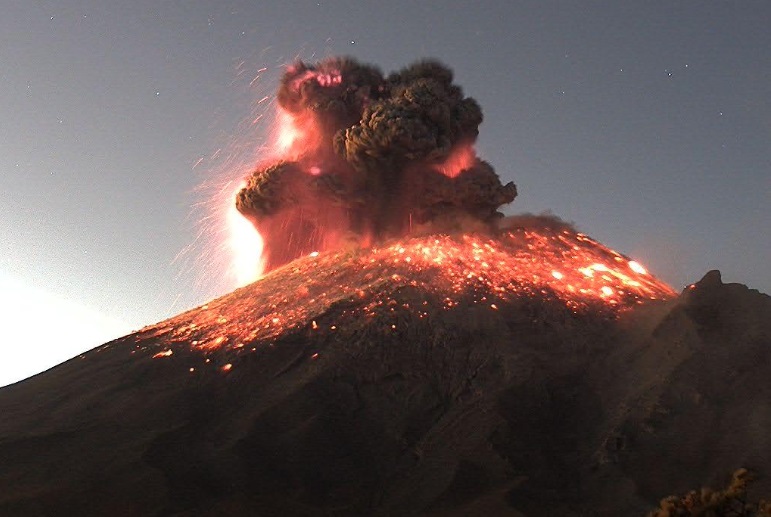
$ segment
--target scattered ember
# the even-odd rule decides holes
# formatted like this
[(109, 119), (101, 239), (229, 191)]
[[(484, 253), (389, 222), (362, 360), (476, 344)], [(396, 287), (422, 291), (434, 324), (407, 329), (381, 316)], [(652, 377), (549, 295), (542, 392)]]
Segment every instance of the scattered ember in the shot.
[[(499, 312), (507, 300), (521, 298), (547, 298), (557, 300), (576, 313), (599, 307), (613, 314), (649, 300), (666, 300), (676, 295), (670, 287), (650, 274), (639, 264), (584, 235), (564, 228), (516, 228), (495, 237), (473, 234), (453, 236), (441, 235), (408, 238), (378, 247), (323, 253), (298, 259), (270, 273), (254, 284), (145, 330), (166, 336), (158, 344), (165, 347), (178, 343), (189, 343), (192, 349), (207, 355), (216, 350), (253, 351), (289, 331), (336, 332), (350, 319), (365, 320), (377, 314), (390, 314), (395, 318), (407, 310), (420, 318), (428, 317), (430, 303), (400, 300), (396, 293), (403, 288), (416, 288), (440, 302), (445, 311), (470, 303), (479, 303)], [(404, 328), (405, 319), (390, 320), (385, 324), (391, 333)], [(340, 302), (348, 302), (334, 320), (329, 322), (329, 308)], [(152, 357), (167, 357), (173, 352), (169, 349), (157, 353)], [(233, 366), (229, 364), (221, 368), (226, 371)]]

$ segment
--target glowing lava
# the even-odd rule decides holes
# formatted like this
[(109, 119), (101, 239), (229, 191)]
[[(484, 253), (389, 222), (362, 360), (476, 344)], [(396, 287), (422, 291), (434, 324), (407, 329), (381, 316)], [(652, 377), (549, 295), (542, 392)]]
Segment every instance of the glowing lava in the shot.
[[(499, 239), (468, 235), (457, 238), (443, 236), (426, 239), (414, 239), (374, 251), (369, 263), (390, 262), (396, 265), (401, 263), (416, 271), (435, 270), (438, 274), (429, 288), (444, 289), (457, 296), (473, 292), (486, 296), (495, 295), (505, 298), (509, 296), (553, 295), (570, 307), (579, 310), (597, 302), (622, 308), (649, 300), (666, 299), (676, 295), (669, 286), (652, 276), (638, 263), (610, 249), (582, 234), (567, 230), (521, 229), (505, 234)], [(455, 304), (451, 295), (449, 305)]]
[[(229, 350), (234, 354), (248, 353), (289, 332), (341, 332), (349, 325), (358, 325), (379, 314), (386, 317), (371, 320), (373, 325), (382, 325), (384, 332), (404, 332), (405, 319), (389, 319), (396, 309), (410, 312), (418, 318), (430, 317), (432, 310), (452, 311), (475, 304), (493, 311), (510, 310), (518, 300), (537, 300), (565, 305), (572, 313), (599, 312), (610, 317), (645, 301), (670, 299), (676, 294), (668, 285), (649, 274), (640, 264), (606, 247), (585, 235), (563, 228), (514, 228), (495, 237), (479, 234), (426, 236), (394, 241), (380, 247), (323, 253), (312, 253), (271, 272), (252, 285), (144, 331), (168, 336), (158, 341), (159, 349), (149, 350), (157, 357), (168, 357), (176, 341), (206, 354)], [(332, 307), (343, 304), (345, 310), (330, 311)], [(415, 294), (404, 297), (405, 288)], [(336, 320), (329, 321), (329, 315), (334, 313)]]

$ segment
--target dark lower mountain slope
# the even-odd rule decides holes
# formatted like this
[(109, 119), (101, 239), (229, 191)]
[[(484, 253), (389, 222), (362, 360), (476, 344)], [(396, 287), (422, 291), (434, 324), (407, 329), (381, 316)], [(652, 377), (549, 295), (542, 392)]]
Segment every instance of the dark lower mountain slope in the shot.
[(723, 284), (715, 271), (674, 299), (636, 303), (623, 310), (598, 298), (577, 304), (568, 303), (557, 289), (492, 288), (481, 274), (473, 286), (440, 280), (433, 269), (367, 260), (369, 255), (353, 252), (324, 259), (303, 259), (221, 299), (98, 348), (29, 380), (0, 389), (0, 515), (518, 515), (642, 515), (666, 495), (705, 484), (717, 484), (736, 467), (751, 467), (766, 475), (755, 486), (765, 495), (771, 494), (771, 305), (769, 297), (736, 284)]

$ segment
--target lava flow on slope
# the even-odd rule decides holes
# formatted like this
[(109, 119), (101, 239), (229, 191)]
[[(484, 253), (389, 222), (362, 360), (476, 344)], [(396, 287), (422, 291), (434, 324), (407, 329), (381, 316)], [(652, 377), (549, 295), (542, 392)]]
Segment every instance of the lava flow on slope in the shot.
[[(278, 95), (280, 128), (276, 155), (258, 165), (237, 195), (230, 221), (237, 229), (247, 220), (259, 233), (259, 239), (235, 238), (249, 259), (237, 262), (253, 275), (264, 264), (267, 275), (218, 299), (93, 350), (23, 383), (0, 389), (0, 513), (4, 515), (521, 515), (638, 515), (684, 479), (687, 487), (738, 465), (767, 464), (768, 399), (768, 297), (722, 283), (714, 271), (677, 300), (672, 289), (634, 261), (551, 217), (505, 217), (497, 210), (518, 195), (513, 183), (502, 184), (490, 165), (477, 158), (473, 147), (481, 117), (480, 107), (453, 84), (450, 70), (436, 62), (420, 62), (389, 76), (349, 59), (333, 58), (311, 66), (299, 63), (287, 70)], [(723, 451), (721, 460), (705, 467), (704, 450)]]
[[(368, 322), (396, 333), (405, 322), (389, 316), (398, 312), (424, 318), (437, 309), (449, 311), (468, 303), (496, 312), (504, 300), (535, 299), (545, 303), (555, 301), (572, 314), (590, 310), (611, 316), (645, 300), (667, 299), (675, 294), (670, 287), (649, 274), (641, 265), (578, 232), (556, 218), (527, 216), (506, 218), (497, 210), (518, 196), (514, 183), (502, 183), (492, 166), (477, 157), (474, 145), (482, 118), (481, 107), (454, 82), (452, 71), (436, 61), (420, 61), (386, 77), (375, 67), (347, 58), (330, 58), (313, 65), (297, 62), (286, 70), (277, 93), (277, 136), (273, 151), (253, 170), (236, 196), (232, 223), (250, 222), (260, 235), (259, 247), (247, 239), (242, 242), (252, 252), (248, 261), (233, 260), (254, 274), (262, 264), (268, 272), (253, 290), (242, 290), (145, 330), (165, 337), (145, 346), (157, 360), (170, 357), (180, 342), (206, 354), (225, 353), (220, 366), (228, 371), (235, 367), (231, 355), (247, 353), (286, 334), (338, 332), (348, 322)], [(399, 295), (410, 288), (418, 297)], [(263, 256), (253, 258), (258, 247)]]
[[(428, 316), (428, 304), (439, 304), (442, 310), (451, 311), (458, 306), (472, 304), (497, 310), (502, 302), (525, 298), (557, 301), (575, 313), (590, 311), (613, 315), (649, 300), (666, 300), (676, 295), (670, 287), (650, 274), (638, 263), (567, 227), (545, 224), (551, 220), (544, 218), (539, 226), (511, 228), (495, 236), (481, 234), (433, 235), (391, 241), (380, 246), (321, 253), (314, 252), (270, 273), (258, 281), (260, 296), (257, 300), (249, 286), (141, 332), (163, 335), (148, 352), (159, 359), (173, 355), (176, 346), (188, 346), (206, 355), (214, 351), (225, 352), (225, 357), (255, 351), (254, 345), (263, 346), (279, 336), (305, 329), (311, 332), (335, 332), (348, 322), (371, 319), (396, 331), (398, 322), (375, 317), (398, 309), (411, 311), (419, 318)], [(411, 287), (426, 295), (419, 305), (401, 299), (399, 292)], [(334, 312), (338, 320), (321, 323), (320, 315)], [(234, 366), (230, 361), (220, 365), (227, 371)], [(329, 311), (335, 305), (346, 306), (340, 310)]]

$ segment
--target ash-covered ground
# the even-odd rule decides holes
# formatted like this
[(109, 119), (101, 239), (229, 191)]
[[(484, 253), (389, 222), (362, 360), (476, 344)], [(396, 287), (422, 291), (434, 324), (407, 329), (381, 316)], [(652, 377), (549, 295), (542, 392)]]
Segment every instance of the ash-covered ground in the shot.
[[(666, 495), (709, 484), (716, 487), (737, 467), (750, 467), (766, 475), (755, 486), (760, 494), (771, 494), (771, 384), (771, 298), (739, 284), (723, 284), (715, 271), (679, 295), (613, 304), (599, 295), (571, 305), (565, 292), (521, 279), (502, 291), (484, 282), (494, 271), (463, 285), (441, 279), (437, 270), (406, 262), (396, 247), (391, 261), (370, 263), (373, 251), (357, 250), (306, 257), (218, 300), (103, 346), (26, 381), (0, 389), (0, 515), (643, 515)], [(479, 270), (478, 260), (461, 255), (447, 259), (462, 269)], [(295, 307), (293, 316), (281, 307)]]
[(480, 107), (454, 84), (450, 70), (435, 62), (420, 62), (388, 76), (347, 58), (331, 58), (313, 66), (299, 63), (287, 70), (278, 95), (282, 125), (276, 159), (255, 168), (236, 198), (236, 207), (261, 232), (267, 276), (220, 299), (102, 346), (35, 377), (0, 390), (0, 515), (40, 516), (267, 515), (295, 516), (422, 515), (643, 515), (663, 497), (705, 484), (718, 485), (739, 466), (760, 471), (759, 491), (771, 493), (771, 298), (744, 286), (723, 283), (715, 270), (678, 296), (641, 265), (553, 218), (523, 217), (503, 221), (498, 209), (517, 195), (513, 182), (503, 185), (491, 167), (476, 156), (473, 146), (482, 117)]

